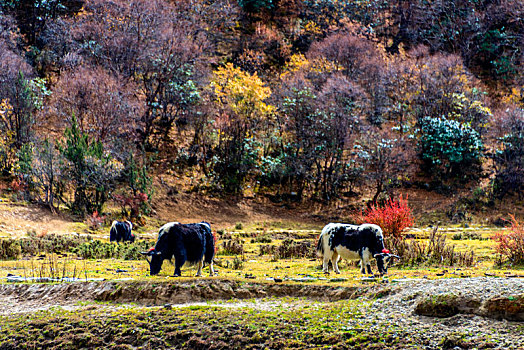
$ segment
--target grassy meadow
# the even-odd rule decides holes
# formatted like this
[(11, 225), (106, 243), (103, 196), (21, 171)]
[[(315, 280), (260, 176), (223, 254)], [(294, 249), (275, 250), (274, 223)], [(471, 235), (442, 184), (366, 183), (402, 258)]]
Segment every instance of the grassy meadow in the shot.
[[(217, 233), (215, 265), (215, 274), (221, 278), (262, 281), (275, 279), (295, 283), (339, 283), (350, 284), (361, 283), (362, 275), (356, 261), (340, 261), (341, 274), (337, 275), (330, 270), (329, 276), (321, 271), (321, 259), (315, 255), (316, 243), (321, 227), (278, 222), (274, 223), (261, 223), (245, 226), (239, 223), (228, 229), (219, 229)], [(32, 248), (32, 255), (0, 260), (0, 270), (3, 277), (10, 274), (26, 277), (39, 277), (119, 280), (126, 279), (163, 281), (172, 278), (174, 267), (169, 261), (165, 261), (159, 276), (149, 276), (148, 263), (138, 254), (154, 244), (155, 231), (138, 230), (140, 239), (132, 244), (110, 244), (107, 238), (109, 228), (105, 227), (88, 235), (86, 239), (70, 243), (67, 247), (53, 248), (53, 244)], [(445, 239), (445, 247), (453, 247), (456, 253), (472, 252), (473, 262), (472, 266), (452, 265), (431, 261), (414, 262), (396, 261), (390, 268), (386, 279), (471, 277), (480, 276), (508, 276), (524, 274), (521, 268), (500, 263), (500, 258), (495, 251), (495, 242), (490, 238), (501, 229), (476, 226), (466, 228), (457, 226), (443, 228), (438, 231)], [(419, 246), (428, 247), (432, 228), (410, 230), (406, 233), (408, 242), (417, 242)], [(182, 279), (193, 277), (197, 269), (193, 266), (184, 266)], [(31, 234), (29, 240), (46, 240), (45, 236), (37, 237)], [(206, 278), (210, 275), (207, 267), (202, 272)]]

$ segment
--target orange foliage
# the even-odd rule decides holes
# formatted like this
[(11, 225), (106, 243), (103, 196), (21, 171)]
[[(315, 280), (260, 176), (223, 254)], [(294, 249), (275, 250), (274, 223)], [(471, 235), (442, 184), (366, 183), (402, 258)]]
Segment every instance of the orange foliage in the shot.
[(511, 225), (507, 231), (501, 231), (496, 233), (492, 238), (497, 244), (495, 248), (500, 257), (506, 259), (511, 265), (520, 265), (524, 264), (524, 224), (519, 223), (517, 219), (512, 214), (509, 221)]
[(385, 204), (382, 206), (376, 203), (370, 206), (363, 215), (358, 215), (356, 219), (358, 223), (370, 223), (375, 224), (381, 227), (385, 236), (391, 236), (397, 238), (402, 238), (402, 231), (405, 229), (414, 225), (414, 218), (407, 202), (407, 196), (405, 200), (401, 195), (398, 201), (391, 199), (387, 200)]

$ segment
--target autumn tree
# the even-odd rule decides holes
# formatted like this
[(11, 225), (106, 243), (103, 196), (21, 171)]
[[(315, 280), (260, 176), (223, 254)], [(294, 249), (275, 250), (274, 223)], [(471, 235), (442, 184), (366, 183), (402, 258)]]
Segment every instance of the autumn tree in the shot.
[(518, 194), (520, 198), (524, 192), (524, 110), (516, 106), (511, 106), (498, 117), (497, 122), (497, 126), (493, 129), (496, 136), (496, 147), (492, 155), (496, 172), (496, 176), (494, 180), (494, 194), (500, 198), (510, 194)]
[(215, 124), (216, 142), (213, 153), (214, 162), (213, 169), (216, 179), (223, 187), (226, 192), (239, 193), (242, 189), (245, 180), (256, 166), (259, 158), (260, 148), (260, 133), (264, 125), (270, 124), (274, 107), (266, 103), (271, 94), (270, 88), (255, 74), (251, 75), (229, 63), (224, 66), (220, 67), (214, 72), (211, 84), (218, 108)]
[(33, 45), (37, 44), (37, 40), (48, 22), (59, 16), (73, 13), (79, 10), (82, 6), (84, 0), (4, 0), (0, 5), (0, 9), (8, 13), (12, 13), (18, 22), (18, 26), (25, 37), (29, 45)]
[(45, 108), (39, 117), (41, 124), (49, 130), (64, 130), (71, 122), (71, 116), (75, 116), (79, 127), (82, 132), (88, 134), (93, 140), (103, 143), (106, 148), (116, 152), (123, 146), (123, 140), (132, 141), (135, 137), (134, 133), (138, 122), (136, 116), (142, 111), (139, 101), (134, 95), (134, 85), (130, 83), (126, 84), (120, 75), (111, 73), (102, 67), (79, 66), (72, 70), (63, 71), (54, 88)]
[(401, 186), (404, 181), (410, 178), (414, 173), (416, 169), (416, 163), (413, 162), (416, 153), (412, 143), (408, 139), (406, 134), (399, 133), (394, 126), (392, 131), (391, 123), (382, 127), (370, 126), (366, 126), (359, 138), (356, 140), (352, 150), (352, 156), (354, 160), (353, 166), (361, 168), (361, 175), (366, 185), (372, 189), (372, 197), (369, 203), (377, 203), (381, 196), (395, 188)]
[[(49, 34), (62, 41), (57, 43), (50, 39), (46, 50), (57, 56), (65, 66), (89, 62), (93, 66), (102, 66), (109, 72), (118, 72), (118, 76), (127, 81), (124, 86), (133, 85), (138, 91), (137, 97), (141, 100), (143, 107), (139, 111), (136, 128), (140, 142), (153, 149), (166, 142), (173, 127), (190, 123), (197, 114), (197, 108), (200, 102), (202, 86), (206, 83), (207, 68), (206, 51), (208, 47), (206, 35), (199, 21), (192, 17), (191, 1), (169, 3), (162, 0), (148, 1), (143, 0), (106, 2), (101, 0), (88, 0), (85, 5), (83, 15), (71, 19), (58, 21), (54, 26), (50, 26)], [(70, 35), (62, 35), (67, 31)]]
[(362, 110), (365, 110), (364, 93), (361, 88), (335, 69), (333, 64), (323, 59), (309, 60), (304, 57), (295, 57), (282, 76), (282, 85), (278, 94), (279, 113), (278, 118), (281, 131), (281, 145), (273, 157), (280, 160), (280, 183), (287, 187), (287, 192), (295, 192), (300, 199), (308, 190), (314, 197), (324, 200), (329, 200), (339, 195), (341, 189), (346, 186), (351, 176), (351, 170), (348, 161), (348, 149), (360, 127)]
[(358, 84), (367, 94), (369, 103), (366, 117), (371, 123), (379, 125), (383, 120), (383, 117), (387, 112), (390, 107), (388, 97), (386, 91), (384, 74), (385, 68), (385, 63), (380, 52), (376, 47), (373, 41), (356, 32), (350, 28), (350, 30), (330, 35), (323, 40), (312, 45), (308, 53), (308, 58), (313, 59), (325, 59), (333, 63), (335, 69), (346, 76), (349, 80)]
[(280, 127), (284, 134), (281, 141), (281, 147), (280, 152), (283, 160), (280, 165), (283, 169), (280, 181), (286, 185), (288, 194), (294, 192), (298, 195), (298, 198), (302, 198), (308, 186), (311, 182), (313, 169), (317, 153), (315, 152), (316, 142), (315, 135), (317, 131), (316, 124), (317, 120), (320, 121), (322, 115), (317, 114), (315, 103), (316, 97), (310, 84), (307, 81), (299, 80), (292, 83), (284, 94), (280, 103), (279, 102), (282, 117), (278, 117), (282, 125)]
[(14, 158), (9, 156), (10, 152), (16, 153), (24, 144), (30, 141), (33, 135), (35, 120), (34, 115), (36, 111), (42, 108), (44, 97), (50, 93), (47, 89), (45, 80), (40, 78), (35, 77), (32, 67), (26, 62), (8, 35), (2, 35), (3, 41), (0, 37), (0, 128), (2, 131), (2, 163), (4, 171), (10, 171), (13, 164)]
[(387, 94), (393, 106), (384, 117), (398, 124), (399, 136), (411, 135), (413, 142), (417, 142), (418, 156), (422, 162), (423, 170), (437, 182), (452, 178), (477, 178), (480, 173), (479, 163), (483, 150), (483, 136), (486, 132), (487, 122), (492, 114), (489, 104), (481, 85), (464, 65), (461, 58), (455, 55), (430, 54), (425, 47), (419, 47), (408, 52), (401, 52), (396, 56), (387, 58)]
[(61, 165), (61, 171), (68, 186), (67, 190), (74, 192), (73, 201), (65, 201), (73, 212), (81, 214), (92, 213), (96, 211), (100, 212), (104, 203), (110, 198), (110, 194), (115, 184), (115, 180), (120, 173), (121, 169), (121, 164), (113, 160), (104, 150), (102, 143), (93, 139), (87, 134), (81, 131), (75, 117), (73, 116), (70, 127), (65, 129), (63, 142), (58, 144), (58, 149), (64, 161)]
[(19, 152), (17, 166), (15, 173), (22, 178), (27, 185), (28, 199), (34, 200), (47, 206), (53, 211), (57, 210), (60, 201), (64, 199), (64, 192), (66, 189), (66, 179), (63, 175), (61, 165), (64, 161), (58, 151), (54, 142), (46, 138), (43, 140), (37, 140), (33, 142), (25, 144)]

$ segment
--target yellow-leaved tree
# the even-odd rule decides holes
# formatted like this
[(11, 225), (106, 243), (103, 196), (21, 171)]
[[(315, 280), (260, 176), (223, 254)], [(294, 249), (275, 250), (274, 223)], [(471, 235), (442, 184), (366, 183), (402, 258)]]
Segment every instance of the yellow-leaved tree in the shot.
[[(10, 129), (5, 128), (2, 133), (2, 135), (0, 138), (0, 171), (10, 171), (15, 161), (16, 157), (16, 148), (13, 147), (14, 139), (14, 134)], [(2, 99), (0, 102), (0, 123), (3, 125), (9, 125), (9, 121), (12, 119), (13, 111), (13, 107), (8, 99)]]
[(259, 77), (256, 73), (252, 75), (236, 67), (232, 63), (228, 63), (224, 66), (219, 68), (214, 72), (211, 84), (216, 97), (216, 101), (219, 105), (221, 112), (247, 121), (256, 122), (256, 119), (264, 118), (270, 116), (274, 110), (273, 106), (265, 103), (265, 100), (271, 96), (271, 91)]
[(271, 123), (275, 107), (265, 102), (271, 95), (271, 90), (256, 74), (250, 74), (229, 63), (214, 71), (211, 83), (218, 109), (214, 122), (214, 138), (212, 164), (210, 166), (215, 184), (222, 190), (232, 193), (240, 193), (243, 189), (243, 185), (247, 177), (254, 173), (258, 166), (263, 148), (263, 143), (261, 139)]

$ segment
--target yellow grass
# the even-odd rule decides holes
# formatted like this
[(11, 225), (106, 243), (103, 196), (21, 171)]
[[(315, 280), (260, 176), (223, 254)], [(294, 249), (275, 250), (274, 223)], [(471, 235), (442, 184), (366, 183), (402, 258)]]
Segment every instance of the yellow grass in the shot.
[[(244, 242), (244, 254), (236, 256), (221, 255), (223, 240), (218, 239), (215, 269), (219, 277), (238, 280), (265, 281), (276, 278), (297, 283), (334, 284), (332, 283), (348, 284), (369, 283), (360, 272), (360, 268), (354, 262), (340, 261), (341, 274), (337, 275), (330, 270), (329, 276), (322, 273), (320, 259), (276, 259), (271, 255), (259, 255), (261, 243), (251, 243), (254, 237), (262, 235), (281, 238), (291, 234), (298, 239), (309, 239), (314, 246), (319, 232), (310, 228), (299, 230), (295, 227), (290, 229), (260, 225), (243, 230), (224, 233)], [(26, 258), (15, 261), (0, 261), (0, 278), (10, 274), (26, 277), (75, 277), (83, 279), (102, 279), (113, 280), (125, 278), (155, 280), (161, 281), (172, 278), (174, 266), (165, 260), (160, 275), (150, 277), (147, 260), (127, 261), (117, 259), (87, 260), (80, 259), (72, 254), (62, 255), (49, 254), (45, 256)], [(455, 267), (433, 267), (399, 268), (395, 266), (390, 268), (388, 276), (383, 279), (378, 278), (376, 281), (410, 278), (426, 278), (431, 279), (460, 277), (523, 275), (522, 269), (502, 269), (495, 266), (494, 242), (490, 239), (486, 240), (454, 240), (450, 239), (457, 229), (443, 230), (448, 238), (448, 244), (454, 244), (457, 251), (473, 250), (478, 260), (477, 264), (471, 268)], [(183, 279), (194, 278), (196, 271), (195, 266), (185, 266), (182, 271)], [(497, 229), (482, 232), (482, 238), (489, 238)], [(280, 245), (283, 239), (272, 239), (272, 242), (262, 244)], [(241, 261), (242, 267), (238, 269), (233, 268), (235, 259)], [(206, 266), (203, 271), (204, 278), (209, 278), (209, 270)], [(423, 242), (428, 239), (418, 239)]]

